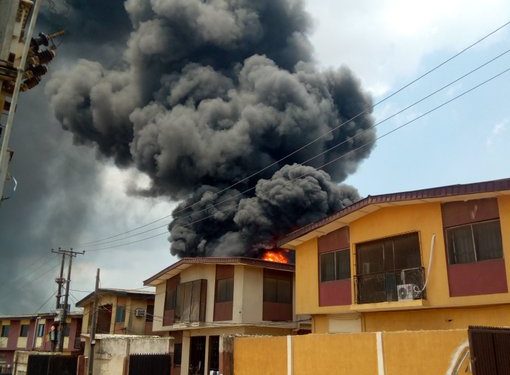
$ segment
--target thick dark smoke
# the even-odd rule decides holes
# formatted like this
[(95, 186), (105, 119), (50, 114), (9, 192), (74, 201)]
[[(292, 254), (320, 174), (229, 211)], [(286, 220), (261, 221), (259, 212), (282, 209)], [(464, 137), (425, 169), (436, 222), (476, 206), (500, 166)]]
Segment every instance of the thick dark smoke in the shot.
[[(336, 185), (356, 170), (359, 162), (368, 156), (375, 138), (370, 114), (363, 115), (264, 172), (252, 177), (256, 172), (361, 112), (371, 113), (371, 99), (361, 90), (359, 82), (347, 68), (322, 72), (315, 67), (307, 35), (311, 23), (301, 1), (285, 0), (160, 0), (144, 1), (129, 0), (124, 4), (133, 28), (122, 54), (122, 61), (113, 67), (100, 62), (81, 60), (70, 70), (54, 75), (47, 88), (55, 114), (64, 129), (72, 132), (76, 144), (94, 145), (99, 155), (111, 158), (120, 166), (134, 165), (151, 177), (152, 187), (137, 194), (184, 199), (169, 227), (174, 255), (246, 254), (255, 246), (268, 246), (272, 238), (292, 228), (320, 218), (343, 207), (358, 198), (354, 189)], [(342, 146), (315, 159), (306, 167), (298, 164), (343, 141)], [(328, 163), (324, 172), (314, 169)], [(241, 180), (234, 190), (226, 188)], [(339, 159), (349, 150), (356, 150)]]

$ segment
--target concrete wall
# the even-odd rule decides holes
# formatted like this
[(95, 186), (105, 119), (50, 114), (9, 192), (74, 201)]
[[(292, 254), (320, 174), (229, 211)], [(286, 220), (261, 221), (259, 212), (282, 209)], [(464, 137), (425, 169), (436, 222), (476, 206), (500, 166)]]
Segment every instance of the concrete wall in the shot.
[[(262, 321), (263, 303), (263, 269), (259, 268), (238, 266), (236, 269), (244, 269), (244, 278), (243, 287), (241, 295), (242, 301), (242, 321), (245, 323), (253, 323)], [(234, 306), (234, 315), (236, 314), (235, 305)], [(234, 290), (234, 296), (236, 296), (235, 289)]]
[(97, 375), (122, 375), (130, 354), (164, 354), (173, 352), (173, 339), (170, 337), (165, 338), (136, 336), (118, 336), (98, 339), (95, 346), (95, 356), (93, 373)]
[[(411, 374), (416, 375), (445, 374), (455, 360), (455, 355), (467, 339), (467, 330), (450, 330), (446, 331), (433, 331), (335, 334), (314, 334), (299, 336), (277, 337), (236, 337), (234, 345), (234, 370), (236, 375), (279, 374), (303, 375), (307, 374), (364, 375), (392, 375)], [(287, 363), (291, 364), (289, 369)]]
[[(447, 268), (447, 259), (441, 211), (441, 203), (436, 203), (405, 204), (378, 209), (349, 223), (350, 233), (351, 274), (356, 275), (356, 245), (363, 242), (418, 231), (420, 241), (421, 261), (426, 271), (430, 268), (430, 275), (427, 285), (427, 299), (422, 301), (390, 302), (356, 305), (355, 300), (354, 282), (351, 283), (353, 300), (351, 305), (339, 306), (319, 306), (318, 263), (317, 236), (297, 246), (296, 251), (296, 314), (314, 314), (314, 324), (321, 329), (330, 322), (321, 321), (317, 315), (351, 314), (355, 311), (367, 316), (367, 322), (374, 319), (373, 312), (387, 310), (411, 310), (436, 308), (480, 307), (491, 305), (509, 304), (510, 293), (502, 293), (475, 295), (450, 298)], [(507, 280), (507, 284), (510, 285), (510, 232), (504, 228), (510, 228), (510, 196), (503, 195), (498, 197), (498, 202)], [(431, 237), (436, 234), (432, 263), (429, 263)], [(431, 328), (441, 329), (449, 327), (431, 324)], [(494, 320), (490, 324), (503, 324), (503, 321)], [(410, 317), (422, 318), (419, 314), (410, 314)], [(476, 199), (481, 197), (474, 196), (469, 199)], [(397, 324), (400, 329), (405, 327)], [(374, 330), (381, 329), (375, 326)]]
[[(234, 374), (238, 375), (251, 374), (280, 375), (287, 374), (287, 337), (247, 337), (245, 338), (236, 338), (234, 342)], [(321, 374), (314, 371), (313, 374)]]

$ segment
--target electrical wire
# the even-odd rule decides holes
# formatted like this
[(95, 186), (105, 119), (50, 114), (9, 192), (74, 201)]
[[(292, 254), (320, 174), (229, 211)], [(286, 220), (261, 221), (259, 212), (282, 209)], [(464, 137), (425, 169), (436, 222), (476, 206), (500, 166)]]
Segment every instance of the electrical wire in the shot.
[(36, 308), (35, 314), (39, 313), (39, 312), (51, 299), (51, 298), (55, 296), (57, 292), (55, 291), (54, 290), (51, 294), (43, 303), (37, 310)]
[[(506, 73), (510, 68), (508, 68), (501, 72), (461, 93), (414, 118), (376, 138), (375, 141), (379, 140), (412, 123), (432, 113), (471, 92), (497, 78)], [(167, 230), (165, 232), (146, 237), (133, 241), (105, 247), (101, 247), (97, 249), (87, 250), (88, 251), (100, 251), (129, 245), (164, 235), (168, 235)], [(347, 152), (315, 168), (317, 169), (321, 169), (343, 158), (372, 144), (374, 141), (367, 142), (358, 147)], [(413, 105), (422, 101), (456, 82), (475, 71), (488, 64), (489, 62), (487, 62), (469, 72), (430, 94), (416, 102)], [(256, 187), (252, 187), (213, 205), (217, 207), (217, 206), (230, 200), (232, 200), (255, 188)], [(215, 215), (209, 215), (182, 225), (189, 226), (205, 220), (214, 216)], [(354, 138), (363, 134), (363, 132), (360, 132), (347, 141), (351, 141)], [(398, 114), (412, 106), (412, 105), (396, 113)], [(510, 50), (508, 50), (498, 56), (499, 57), (509, 52)], [(294, 178), (306, 177), (306, 173), (302, 175)], [(206, 208), (193, 214), (210, 209)], [(339, 146), (339, 144), (330, 148), (330, 150)], [(382, 121), (395, 116), (394, 114)], [(378, 126), (381, 123), (377, 123), (372, 126)], [(221, 207), (217, 209), (221, 211)], [(493, 58), (490, 62), (494, 60)], [(314, 157), (315, 159), (318, 155)], [(364, 130), (368, 131), (369, 129)]]
[[(421, 80), (440, 68), (461, 55), (488, 38), (509, 25), (510, 21), (508, 21), (483, 36), (461, 50), (406, 84), (377, 102), (369, 108), (359, 113), (353, 117), (337, 126), (322, 134), (313, 140), (295, 150), (278, 160), (255, 172), (244, 178), (237, 181), (233, 184), (216, 193), (220, 194), (250, 179), (283, 161), (300, 151), (316, 142), (320, 139), (328, 135), (342, 126), (349, 123), (359, 117), (372, 111), (377, 106), (400, 93), (412, 85)], [(78, 246), (92, 245), (107, 240), (119, 237), (125, 234), (133, 232), (146, 227), (193, 207), (200, 202), (196, 202), (192, 204), (173, 211), (171, 214), (162, 217), (120, 233), (95, 240), (84, 242), (77, 245)], [(157, 235), (149, 238), (158, 236)]]

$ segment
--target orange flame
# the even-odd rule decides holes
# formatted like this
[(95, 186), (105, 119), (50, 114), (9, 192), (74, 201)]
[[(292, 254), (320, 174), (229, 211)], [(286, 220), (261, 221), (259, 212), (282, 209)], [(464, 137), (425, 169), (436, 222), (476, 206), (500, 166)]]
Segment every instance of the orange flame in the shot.
[(263, 260), (268, 261), (280, 263), (288, 263), (288, 261), (287, 257), (284, 253), (283, 251), (268, 250), (263, 254), (262, 258)]

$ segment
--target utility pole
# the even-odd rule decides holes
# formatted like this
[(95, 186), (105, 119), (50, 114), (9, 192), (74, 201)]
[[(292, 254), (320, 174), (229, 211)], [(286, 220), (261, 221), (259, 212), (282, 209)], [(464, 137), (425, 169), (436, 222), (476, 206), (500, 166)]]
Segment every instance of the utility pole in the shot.
[(78, 255), (82, 255), (86, 252), (77, 252), (72, 249), (67, 250), (59, 248), (60, 249), (53, 253), (62, 254), (69, 257), (68, 271), (66, 281), (66, 288), (64, 297), (63, 312), (61, 320), (59, 325), (58, 346), (58, 351), (63, 352), (64, 336), (68, 311), (68, 303), (70, 284), (71, 279), (72, 259)]
[(98, 268), (97, 270), (95, 286), (94, 297), (91, 326), (90, 337), (90, 348), (88, 366), (88, 375), (93, 375), (94, 354), (95, 346), (95, 337), (97, 322), (98, 298), (98, 293), (100, 278), (100, 269)]
[(53, 250), (52, 248), (51, 252), (57, 254), (62, 254), (62, 258), (60, 270), (60, 276), (57, 278), (55, 280), (58, 285), (58, 288), (56, 298), (56, 309), (60, 309), (61, 307), (62, 286), (65, 280), (63, 277), (65, 258), (66, 254), (63, 252), (61, 252), (61, 248), (59, 247), (58, 251)]
[(7, 121), (2, 133), (2, 140), (0, 148), (0, 199), (2, 198), (5, 181), (7, 174), (7, 167), (8, 163), (6, 160), (10, 158), (8, 150), (9, 141), (12, 128), (19, 93), (23, 79), (23, 76), (28, 55), (30, 48), (30, 43), (42, 0), (36, 0), (33, 7), (29, 25), (24, 36), (24, 43), (20, 62), (17, 68), (17, 74), (11, 98)]

